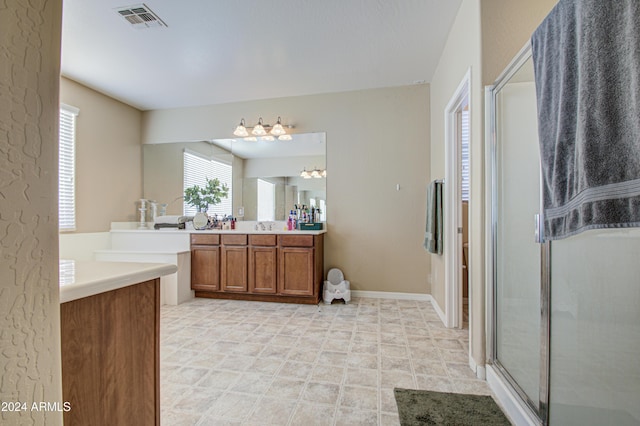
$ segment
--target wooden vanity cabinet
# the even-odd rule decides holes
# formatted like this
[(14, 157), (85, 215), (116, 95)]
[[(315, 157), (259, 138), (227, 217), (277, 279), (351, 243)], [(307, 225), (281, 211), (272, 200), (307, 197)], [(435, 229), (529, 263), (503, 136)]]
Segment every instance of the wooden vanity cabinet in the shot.
[(204, 234), (201, 235), (193, 234), (191, 236), (191, 289), (198, 291), (216, 291), (220, 290), (220, 255), (221, 251), (220, 242), (220, 235)]
[[(323, 239), (324, 235), (300, 234), (194, 234), (192, 238), (192, 287), (196, 292), (196, 297), (202, 297), (251, 300), (317, 304), (320, 299), (324, 271), (323, 258), (324, 254)], [(217, 244), (204, 244), (203, 238), (197, 238), (194, 243), (194, 237), (218, 237)], [(212, 254), (216, 249), (218, 256)], [(212, 285), (215, 280), (219, 285)]]
[(249, 238), (250, 243), (249, 248), (249, 291), (252, 293), (275, 294), (277, 290), (277, 237), (274, 233), (267, 235), (250, 235)]
[(222, 234), (221, 267), (221, 286), (223, 291), (230, 292), (247, 292), (248, 288), (248, 257), (247, 234), (232, 235)]
[(64, 425), (85, 425), (100, 426), (123, 425), (160, 425), (160, 339), (159, 335), (160, 321), (160, 278), (66, 302), (60, 304), (61, 361), (63, 401), (70, 403), (72, 409), (63, 413)]
[(314, 279), (315, 267), (314, 257), (315, 258), (314, 235), (284, 235), (280, 237), (280, 252), (278, 290), (280, 294), (299, 296), (309, 296), (313, 295), (316, 281)]

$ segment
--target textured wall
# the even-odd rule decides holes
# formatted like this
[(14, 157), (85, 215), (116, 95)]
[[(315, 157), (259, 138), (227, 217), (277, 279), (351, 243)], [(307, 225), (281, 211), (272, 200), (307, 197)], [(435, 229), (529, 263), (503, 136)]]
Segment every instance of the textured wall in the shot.
[(54, 410), (31, 410), (33, 402), (61, 403), (59, 319), (57, 201), (57, 140), (58, 88), (60, 51), (61, 0), (0, 0), (0, 328), (0, 401), (5, 402), (18, 402), (27, 404), (26, 410), (17, 412), (0, 411), (0, 424), (61, 424), (61, 414)]

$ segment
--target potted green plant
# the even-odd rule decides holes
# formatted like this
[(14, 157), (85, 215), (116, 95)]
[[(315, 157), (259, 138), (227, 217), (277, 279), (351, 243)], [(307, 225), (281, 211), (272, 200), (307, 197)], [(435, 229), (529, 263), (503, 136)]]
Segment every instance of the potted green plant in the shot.
[(221, 183), (219, 179), (217, 178), (212, 179), (206, 178), (206, 184), (204, 188), (197, 185), (184, 189), (184, 201), (196, 208), (198, 212), (206, 212), (209, 206), (219, 204), (223, 198), (227, 198), (228, 196), (229, 189), (226, 183)]

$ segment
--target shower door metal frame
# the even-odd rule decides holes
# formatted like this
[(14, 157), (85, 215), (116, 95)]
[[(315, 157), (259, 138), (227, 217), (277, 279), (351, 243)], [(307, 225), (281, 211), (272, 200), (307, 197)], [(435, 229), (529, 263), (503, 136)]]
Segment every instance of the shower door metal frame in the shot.
[[(492, 85), (485, 88), (485, 125), (486, 139), (485, 157), (488, 170), (486, 176), (487, 200), (487, 216), (490, 220), (487, 227), (487, 284), (487, 339), (487, 362), (494, 368), (514, 397), (521, 402), (521, 407), (525, 409), (543, 425), (548, 425), (548, 414), (550, 370), (549, 362), (550, 356), (550, 271), (551, 250), (550, 242), (545, 242), (542, 233), (542, 192), (540, 196), (540, 216), (536, 218), (535, 226), (541, 231), (536, 241), (540, 244), (541, 257), (540, 272), (540, 311), (541, 316), (540, 329), (540, 375), (539, 400), (537, 404), (531, 400), (497, 358), (497, 294), (496, 290), (498, 269), (497, 260), (497, 237), (498, 215), (497, 197), (498, 193), (497, 170), (497, 146), (498, 142), (497, 129), (496, 102), (497, 94), (532, 56), (531, 45), (527, 43)], [(540, 178), (542, 182), (542, 172)]]

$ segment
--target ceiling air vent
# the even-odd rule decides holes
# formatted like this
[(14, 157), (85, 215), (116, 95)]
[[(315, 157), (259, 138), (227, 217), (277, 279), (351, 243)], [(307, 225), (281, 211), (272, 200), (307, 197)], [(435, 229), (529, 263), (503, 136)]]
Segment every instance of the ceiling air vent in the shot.
[(130, 24), (137, 29), (141, 29), (157, 27), (165, 27), (167, 26), (149, 7), (144, 4), (139, 4), (137, 5), (122, 7), (115, 10)]

